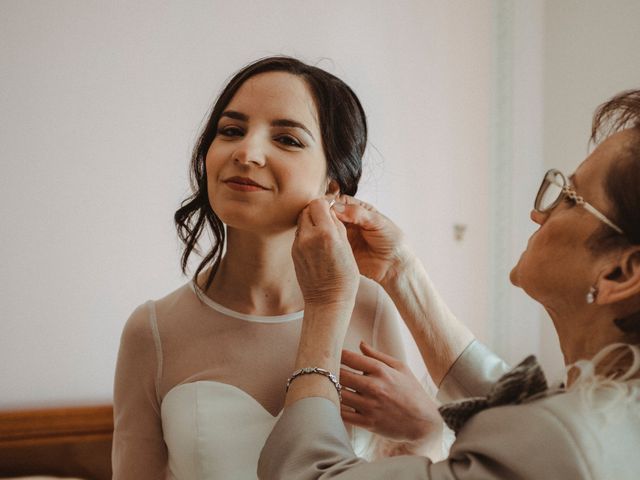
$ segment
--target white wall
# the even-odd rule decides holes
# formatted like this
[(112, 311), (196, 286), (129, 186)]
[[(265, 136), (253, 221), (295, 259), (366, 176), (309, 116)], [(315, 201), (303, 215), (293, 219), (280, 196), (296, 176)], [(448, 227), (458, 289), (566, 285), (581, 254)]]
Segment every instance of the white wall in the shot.
[(491, 149), (489, 170), (490, 200), (489, 219), (490, 231), (489, 254), (490, 295), (489, 312), (489, 344), (510, 363), (518, 362), (528, 353), (539, 354), (540, 318), (537, 304), (509, 282), (509, 273), (523, 250), (534, 226), (528, 218), (538, 179), (542, 171), (542, 107), (544, 6), (542, 1), (515, 2), (510, 0), (493, 0), (492, 83), (492, 106), (488, 122), (491, 126)]
[[(188, 156), (202, 120), (225, 79), (249, 61), (268, 54), (291, 54), (324, 67), (347, 81), (359, 95), (370, 118), (371, 146), (362, 192), (365, 199), (371, 200), (403, 226), (453, 310), (484, 338), (488, 337), (488, 173), (491, 48), (491, 3), (487, 1), (296, 1), (115, 1), (82, 0), (44, 1), (3, 0), (0, 5), (0, 215), (2, 219), (0, 297), (0, 379), (0, 407), (26, 406), (109, 401), (120, 331), (132, 309), (147, 299), (159, 297), (185, 281), (178, 269), (179, 247), (172, 224), (172, 213), (187, 191)], [(453, 223), (469, 225), (463, 242), (453, 241)]]
[[(283, 53), (316, 63), (344, 79), (357, 91), (369, 115), (371, 144), (360, 194), (394, 218), (406, 232), (451, 308), (483, 338), (513, 362), (527, 352), (537, 352), (553, 378), (560, 373), (557, 340), (546, 314), (507, 281), (506, 275), (534, 227), (527, 217), (540, 173), (551, 165), (570, 172), (586, 154), (590, 119), (595, 106), (622, 89), (637, 87), (640, 71), (636, 52), (640, 37), (640, 3), (634, 0), (607, 2), (572, 0), (399, 1), (371, 0), (300, 2), (295, 0), (174, 2), (155, 0), (134, 2), (3, 0), (0, 4), (0, 210), (2, 220), (0, 294), (0, 408), (109, 401), (120, 331), (131, 310), (144, 300), (161, 296), (185, 281), (178, 269), (179, 247), (172, 224), (172, 213), (187, 191), (187, 163), (199, 126), (224, 81), (237, 69), (260, 56)], [(453, 224), (467, 225), (463, 242), (453, 240)], [(414, 350), (411, 364), (421, 372)]]
[[(592, 116), (597, 106), (622, 90), (640, 87), (640, 3), (636, 0), (618, 0), (605, 2), (576, 0), (546, 0), (545, 5), (544, 78), (544, 156), (545, 168), (558, 168), (568, 173), (572, 172), (587, 155)], [(562, 361), (555, 332), (547, 314), (542, 312), (541, 354), (547, 370), (559, 372), (558, 366)]]

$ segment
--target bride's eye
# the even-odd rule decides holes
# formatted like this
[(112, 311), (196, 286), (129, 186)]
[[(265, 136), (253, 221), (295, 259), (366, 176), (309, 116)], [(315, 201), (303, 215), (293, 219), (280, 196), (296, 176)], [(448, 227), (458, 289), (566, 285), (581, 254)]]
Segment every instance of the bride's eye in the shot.
[(276, 137), (275, 136), (275, 140), (283, 145), (290, 147), (303, 148), (304, 146), (301, 142), (294, 137), (290, 135), (280, 135)]
[(243, 130), (238, 127), (232, 126), (226, 126), (224, 127), (220, 127), (217, 131), (217, 133), (223, 136), (228, 137), (238, 137), (243, 135)]

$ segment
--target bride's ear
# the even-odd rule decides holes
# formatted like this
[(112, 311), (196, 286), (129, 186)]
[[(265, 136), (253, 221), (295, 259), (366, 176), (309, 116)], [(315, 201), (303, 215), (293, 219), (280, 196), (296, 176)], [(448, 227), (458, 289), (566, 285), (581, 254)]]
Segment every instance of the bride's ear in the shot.
[(336, 180), (330, 179), (332, 178), (327, 178), (327, 184), (325, 194), (331, 195), (335, 195), (336, 196), (340, 194), (340, 189), (339, 185)]

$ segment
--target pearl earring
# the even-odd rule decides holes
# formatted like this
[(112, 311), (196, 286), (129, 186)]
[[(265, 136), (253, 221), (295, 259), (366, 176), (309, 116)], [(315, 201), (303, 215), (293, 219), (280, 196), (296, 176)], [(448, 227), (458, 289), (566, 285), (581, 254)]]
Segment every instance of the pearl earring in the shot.
[(587, 304), (593, 304), (595, 301), (597, 294), (597, 289), (593, 286), (591, 286), (588, 293), (586, 295), (586, 300)]

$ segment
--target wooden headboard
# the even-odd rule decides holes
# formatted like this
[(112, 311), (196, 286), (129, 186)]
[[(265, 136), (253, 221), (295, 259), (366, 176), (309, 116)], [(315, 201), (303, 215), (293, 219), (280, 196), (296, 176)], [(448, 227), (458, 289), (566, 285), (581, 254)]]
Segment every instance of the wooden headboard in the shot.
[(111, 445), (113, 429), (113, 410), (111, 405), (96, 406), (12, 411), (0, 411), (0, 478), (5, 477), (29, 475), (44, 475), (78, 477), (89, 480), (111, 480)]

